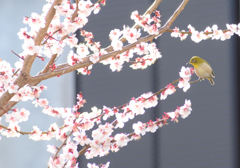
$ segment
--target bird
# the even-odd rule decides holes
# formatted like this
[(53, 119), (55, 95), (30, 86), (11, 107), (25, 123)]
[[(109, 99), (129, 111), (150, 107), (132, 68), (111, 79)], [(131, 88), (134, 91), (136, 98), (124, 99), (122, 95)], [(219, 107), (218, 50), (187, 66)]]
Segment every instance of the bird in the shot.
[(205, 60), (197, 56), (193, 56), (187, 64), (190, 64), (194, 66), (194, 70), (196, 74), (199, 78), (200, 81), (206, 79), (208, 79), (211, 85), (214, 85), (215, 84), (213, 80), (213, 78), (215, 78), (214, 72), (213, 71), (209, 63)]

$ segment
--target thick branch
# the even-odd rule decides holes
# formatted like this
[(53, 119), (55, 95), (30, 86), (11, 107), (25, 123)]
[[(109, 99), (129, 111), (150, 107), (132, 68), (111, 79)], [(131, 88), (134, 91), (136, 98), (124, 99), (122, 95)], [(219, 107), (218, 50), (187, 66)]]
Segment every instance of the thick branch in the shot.
[[(32, 64), (35, 59), (36, 55), (35, 53), (35, 56), (31, 56), (29, 55), (25, 58), (22, 70), (21, 70), (20, 74), (16, 80), (15, 80), (14, 84), (19, 86), (19, 89), (25, 85), (30, 76), (29, 74), (31, 69)], [(44, 37), (47, 32), (47, 30), (55, 14), (56, 9), (53, 7), (56, 5), (61, 4), (62, 0), (55, 0), (48, 12), (45, 18), (45, 27), (40, 29), (34, 40), (35, 44), (36, 45), (40, 45)], [(15, 94), (9, 94), (8, 90), (7, 92), (6, 90), (5, 93), (1, 96), (0, 101), (0, 106), (1, 108), (0, 113), (0, 117), (8, 111), (8, 109), (5, 109), (4, 105), (6, 105), (9, 101), (14, 95)]]
[[(137, 42), (124, 46), (121, 51), (114, 51), (104, 55), (100, 56), (100, 61), (104, 60), (122, 53), (129, 50), (133, 48), (138, 44), (142, 42), (152, 41), (155, 37), (159, 36), (163, 33), (169, 31), (169, 28), (177, 17), (185, 7), (189, 0), (184, 0), (181, 4), (162, 28), (159, 31), (158, 35), (150, 35), (140, 38)], [(67, 64), (63, 64), (58, 66), (54, 71), (48, 72), (47, 73), (32, 77), (29, 82), (33, 82), (37, 80), (45, 80), (51, 78), (55, 76), (59, 76), (76, 70), (80, 68), (83, 68), (92, 65), (92, 63), (89, 59), (89, 57), (86, 57), (83, 62), (75, 64), (76, 65), (71, 66)]]

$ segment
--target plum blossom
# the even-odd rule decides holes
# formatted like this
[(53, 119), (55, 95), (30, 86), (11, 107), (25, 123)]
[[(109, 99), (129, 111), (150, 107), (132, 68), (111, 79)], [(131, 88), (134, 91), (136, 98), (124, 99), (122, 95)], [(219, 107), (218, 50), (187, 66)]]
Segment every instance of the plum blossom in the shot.
[(145, 112), (144, 107), (144, 103), (140, 102), (142, 101), (131, 100), (129, 103), (129, 108), (131, 111), (137, 115), (143, 115)]
[(178, 27), (175, 27), (173, 30), (172, 34), (171, 32), (171, 37), (175, 37), (176, 38), (180, 36), (180, 31)]
[(22, 47), (24, 51), (24, 54), (29, 55), (33, 55), (39, 52), (41, 48), (41, 46), (35, 46), (34, 40), (30, 38), (31, 39), (25, 39), (23, 44)]
[(121, 134), (117, 134), (114, 136), (114, 140), (116, 141), (117, 146), (122, 147), (127, 145), (129, 141), (129, 139), (126, 134), (122, 133)]
[(122, 50), (123, 44), (120, 40), (114, 39), (113, 41), (112, 39), (111, 45), (115, 51)]
[(163, 100), (165, 100), (169, 94), (170, 95), (173, 94), (176, 90), (174, 85), (170, 84), (168, 84), (165, 90), (164, 89), (161, 93), (160, 99)]
[(77, 158), (78, 156), (77, 145), (69, 140), (68, 140), (66, 144), (63, 148), (63, 152), (64, 158), (68, 161), (74, 159), (72, 158)]
[(32, 13), (30, 18), (28, 18), (28, 23), (29, 25), (32, 29), (32, 31), (38, 31), (40, 27), (41, 28), (44, 28), (45, 26), (45, 18), (43, 16), (39, 15), (36, 13)]
[(123, 37), (125, 37), (129, 43), (133, 43), (137, 41), (137, 39), (141, 36), (140, 29), (138, 29), (138, 30), (134, 28), (130, 28), (127, 26), (128, 27), (124, 26), (123, 33)]
[(184, 93), (185, 92), (190, 88), (190, 84), (189, 82), (191, 78), (191, 74), (192, 75), (194, 71), (193, 72), (193, 68), (186, 67), (182, 66), (181, 71), (179, 73), (180, 77), (181, 77), (179, 81), (178, 86), (179, 88), (183, 88)]
[(214, 39), (219, 40), (223, 34), (223, 31), (222, 30), (218, 30), (218, 26), (217, 25), (213, 25), (212, 27), (213, 33), (212, 39)]
[(43, 107), (47, 107), (48, 103), (49, 103), (47, 99), (45, 98), (43, 99), (38, 99), (35, 101), (33, 101), (33, 104), (35, 104), (35, 107), (39, 107), (37, 106)]
[(111, 61), (110, 68), (113, 72), (115, 71), (119, 71), (117, 72), (121, 71), (121, 70), (123, 66), (124, 61), (123, 61), (119, 59), (113, 59), (115, 60)]
[(198, 43), (203, 40), (203, 36), (204, 36), (203, 32), (193, 31), (191, 37), (192, 41), (196, 42), (197, 43)]
[(80, 43), (77, 47), (76, 53), (82, 57), (84, 57), (88, 55), (90, 53), (87, 46), (84, 44)]
[(8, 85), (7, 89), (10, 94), (15, 93), (17, 93), (19, 86), (12, 83), (8, 83), (10, 84)]
[(191, 101), (186, 99), (185, 102), (185, 104), (184, 105), (180, 107), (179, 112), (179, 113), (183, 119), (184, 119), (189, 116), (192, 110), (191, 105)]
[(156, 132), (156, 131), (158, 128), (157, 123), (156, 125), (153, 121), (149, 120), (151, 121), (147, 122), (147, 126), (146, 131), (148, 132), (152, 132), (152, 133)]
[(122, 34), (122, 32), (118, 29), (113, 29), (115, 30), (111, 30), (109, 36), (110, 40), (112, 40), (119, 39), (119, 38)]
[(57, 151), (57, 147), (53, 145), (47, 145), (47, 151), (50, 152), (50, 153), (55, 155), (55, 154)]
[(139, 121), (138, 122), (133, 124), (132, 128), (134, 129), (134, 133), (138, 135), (141, 135), (139, 134), (144, 135), (145, 135), (146, 131), (146, 127), (145, 124)]

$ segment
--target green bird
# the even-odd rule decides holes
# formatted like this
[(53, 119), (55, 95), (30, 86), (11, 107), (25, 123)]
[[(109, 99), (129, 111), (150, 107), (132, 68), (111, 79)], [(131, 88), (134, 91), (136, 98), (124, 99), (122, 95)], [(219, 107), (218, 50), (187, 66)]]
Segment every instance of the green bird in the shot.
[(193, 56), (187, 64), (190, 64), (194, 66), (194, 70), (196, 74), (199, 78), (199, 80), (201, 80), (208, 79), (211, 85), (214, 85), (215, 84), (212, 78), (216, 78), (215, 77), (214, 73), (209, 63), (205, 60), (197, 56)]

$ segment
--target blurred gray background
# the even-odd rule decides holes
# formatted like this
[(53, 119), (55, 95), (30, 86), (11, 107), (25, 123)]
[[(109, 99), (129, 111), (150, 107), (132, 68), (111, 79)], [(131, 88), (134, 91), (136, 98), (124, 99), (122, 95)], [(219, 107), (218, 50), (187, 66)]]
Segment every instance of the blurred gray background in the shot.
[[(130, 142), (128, 146), (123, 148), (118, 153), (111, 153), (105, 157), (87, 160), (83, 157), (79, 157), (80, 167), (86, 167), (88, 162), (99, 164), (111, 161), (110, 166), (115, 168), (126, 167), (173, 168), (185, 167), (190, 168), (200, 168), (204, 167), (219, 168), (238, 168), (239, 134), (237, 121), (238, 113), (238, 70), (237, 66), (238, 56), (238, 37), (225, 41), (208, 40), (197, 43), (192, 42), (189, 37), (184, 41), (175, 38), (171, 38), (169, 33), (165, 33), (156, 41), (163, 57), (152, 66), (145, 70), (131, 70), (126, 64), (121, 72), (111, 72), (110, 68), (101, 64), (94, 65), (90, 76), (76, 75), (72, 73), (60, 78), (55, 78), (42, 82), (48, 86), (48, 90), (42, 93), (41, 97), (48, 97), (51, 106), (68, 107), (74, 104), (76, 92), (82, 91), (87, 103), (82, 111), (89, 111), (92, 106), (100, 108), (104, 105), (111, 107), (121, 105), (127, 102), (133, 97), (137, 97), (146, 92), (159, 90), (179, 77), (179, 71), (194, 54), (206, 59), (211, 65), (216, 75), (214, 87), (206, 80), (192, 85), (189, 91), (185, 93), (181, 90), (170, 96), (166, 100), (160, 101), (156, 108), (148, 110), (144, 116), (139, 116), (128, 124), (119, 132), (132, 132), (132, 123), (139, 121), (147, 122), (161, 116), (165, 112), (174, 111), (176, 107), (184, 104), (185, 99), (191, 99), (193, 112), (186, 120), (180, 119), (178, 123), (169, 122), (169, 125), (163, 127), (154, 134), (148, 133), (138, 141)], [(232, 0), (207, 0), (197, 1), (190, 1), (174, 23), (171, 28), (177, 27), (187, 30), (188, 23), (200, 31), (216, 23), (220, 29), (226, 29), (226, 23), (235, 23), (238, 18), (238, 1)], [(153, 0), (108, 0), (98, 15), (91, 15), (85, 30), (94, 32), (94, 40), (101, 42), (103, 48), (110, 44), (108, 33), (115, 28), (122, 29), (124, 24), (130, 26), (134, 24), (130, 17), (132, 11), (137, 10), (142, 15)], [(13, 50), (17, 53), (22, 53), (21, 42), (16, 35), (20, 28), (25, 27), (22, 23), (23, 16), (30, 16), (32, 12), (40, 13), (44, 1), (34, 1), (24, 0), (16, 1), (1, 1), (1, 28), (2, 45), (0, 58), (13, 63), (18, 59), (9, 50)], [(27, 135), (20, 138), (10, 138), (2, 137), (0, 144), (0, 167), (8, 168), (15, 167), (47, 167), (47, 162), (50, 155), (47, 151), (47, 144), (56, 144), (55, 141), (49, 142), (36, 142), (29, 140)], [(51, 122), (62, 123), (55, 118), (51, 118), (42, 114), (40, 108), (37, 109), (30, 103), (17, 105), (26, 107), (31, 113), (29, 122), (22, 126), (22, 130), (32, 130), (32, 126), (37, 125), (42, 129), (47, 129)], [(162, 26), (182, 1), (178, 0), (162, 0), (159, 9), (162, 16)], [(44, 65), (40, 60), (35, 65), (32, 74), (36, 74)], [(64, 62), (67, 54), (63, 54), (60, 62)], [(198, 79), (194, 74), (192, 80)]]

